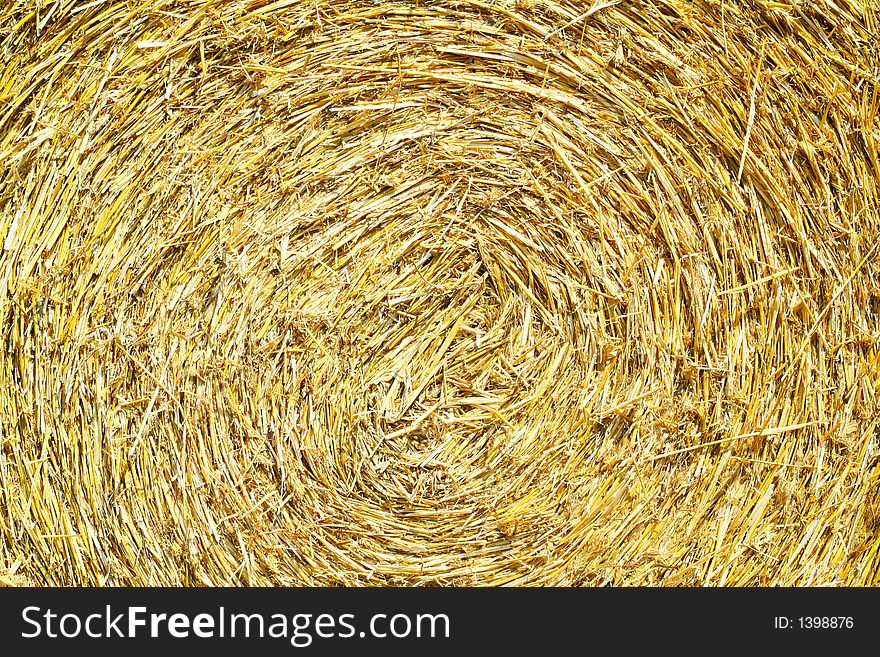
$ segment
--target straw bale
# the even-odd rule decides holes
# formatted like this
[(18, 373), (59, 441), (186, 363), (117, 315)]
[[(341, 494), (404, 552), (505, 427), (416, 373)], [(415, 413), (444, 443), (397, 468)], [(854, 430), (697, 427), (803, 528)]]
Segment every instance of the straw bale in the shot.
[(880, 10), (875, 0), (438, 0), (4, 0), (0, 13), (0, 583), (120, 585), (868, 585), (880, 583), (880, 346), (880, 202)]

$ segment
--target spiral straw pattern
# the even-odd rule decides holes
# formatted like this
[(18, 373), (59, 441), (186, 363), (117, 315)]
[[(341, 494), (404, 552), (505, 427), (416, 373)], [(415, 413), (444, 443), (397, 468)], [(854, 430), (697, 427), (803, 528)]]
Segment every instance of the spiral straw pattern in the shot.
[(1, 9), (0, 132), (0, 581), (13, 584), (325, 585), (428, 584), (802, 585), (880, 583), (880, 465), (878, 327), (880, 12), (872, 2), (702, 0), (381, 2), (362, 0), (11, 0)]

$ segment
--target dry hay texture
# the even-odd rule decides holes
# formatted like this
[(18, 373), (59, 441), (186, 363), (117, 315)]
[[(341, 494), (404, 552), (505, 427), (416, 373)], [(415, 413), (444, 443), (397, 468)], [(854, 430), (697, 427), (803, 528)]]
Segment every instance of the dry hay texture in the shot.
[(434, 3), (358, 0), (5, 0), (0, 11), (0, 329), (0, 580), (9, 584), (330, 585), (344, 584), (637, 585), (880, 585), (880, 432), (878, 426), (880, 261), (880, 9), (869, 0), (686, 1), (446, 0)]

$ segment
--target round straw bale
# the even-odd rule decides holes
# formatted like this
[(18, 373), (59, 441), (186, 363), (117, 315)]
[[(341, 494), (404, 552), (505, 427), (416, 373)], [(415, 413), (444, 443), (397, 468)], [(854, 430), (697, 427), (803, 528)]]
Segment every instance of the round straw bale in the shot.
[(446, 0), (430, 3), (359, 0), (8, 0), (0, 10), (0, 395), (0, 583), (112, 585), (438, 584), (793, 585), (880, 583), (880, 437), (878, 408), (880, 11), (870, 1)]

